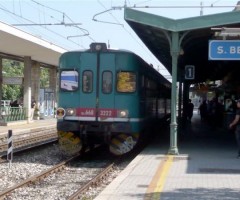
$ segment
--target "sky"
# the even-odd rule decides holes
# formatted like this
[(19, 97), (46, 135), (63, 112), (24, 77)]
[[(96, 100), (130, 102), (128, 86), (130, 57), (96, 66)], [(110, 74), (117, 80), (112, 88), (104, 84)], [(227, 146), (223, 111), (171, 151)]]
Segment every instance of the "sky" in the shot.
[(171, 76), (165, 68), (153, 55), (145, 46), (124, 19), (124, 6), (131, 7), (140, 11), (174, 19), (186, 18), (217, 13), (228, 12), (233, 10), (238, 1), (234, 0), (171, 0), (93, 0), (0, 0), (0, 21), (12, 25), (17, 28), (48, 41), (65, 49), (68, 51), (82, 49), (88, 49), (91, 42), (103, 42), (109, 44), (111, 48), (118, 49), (124, 49), (132, 51), (144, 59), (147, 63), (152, 64), (162, 75), (171, 80)]

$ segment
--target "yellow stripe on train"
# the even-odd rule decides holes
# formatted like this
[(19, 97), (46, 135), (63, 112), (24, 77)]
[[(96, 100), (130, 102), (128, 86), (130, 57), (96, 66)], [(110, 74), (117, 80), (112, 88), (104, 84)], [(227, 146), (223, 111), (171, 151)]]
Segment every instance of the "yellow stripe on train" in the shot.
[(111, 153), (112, 153), (116, 155), (122, 155), (126, 153), (131, 151), (134, 147), (136, 145), (138, 136), (136, 136), (140, 134), (134, 134), (134, 136), (130, 135), (128, 135), (123, 133), (118, 135), (113, 138), (112, 138), (109, 149)]
[(63, 154), (68, 155), (72, 155), (76, 154), (80, 152), (82, 148), (82, 142), (80, 138), (75, 135), (73, 134), (75, 133), (70, 132), (58, 131), (59, 141), (59, 146), (63, 153)]

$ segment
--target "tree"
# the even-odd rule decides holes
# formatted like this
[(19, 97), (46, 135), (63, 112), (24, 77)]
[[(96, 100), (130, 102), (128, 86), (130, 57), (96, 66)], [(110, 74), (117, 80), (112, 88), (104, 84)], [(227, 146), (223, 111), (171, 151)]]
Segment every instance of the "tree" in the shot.
[(40, 88), (48, 88), (49, 86), (49, 69), (47, 68), (41, 68), (40, 81)]
[[(3, 67), (3, 76), (8, 77), (24, 77), (23, 70), (24, 72), (24, 64), (23, 62), (15, 61), (7, 59), (3, 59), (2, 63)], [(19, 97), (23, 97), (23, 85), (9, 85), (3, 84), (2, 87), (3, 88), (2, 95), (2, 99), (5, 100), (15, 100), (21, 98)], [(48, 68), (41, 68), (40, 81), (40, 88), (45, 88), (49, 87), (49, 72)]]
[[(3, 76), (8, 77), (23, 77), (23, 67), (24, 69), (23, 63), (10, 60), (6, 59), (3, 59)], [(23, 86), (21, 85), (9, 85), (3, 84), (2, 86), (3, 90), (2, 97), (3, 100), (15, 100), (23, 96)]]

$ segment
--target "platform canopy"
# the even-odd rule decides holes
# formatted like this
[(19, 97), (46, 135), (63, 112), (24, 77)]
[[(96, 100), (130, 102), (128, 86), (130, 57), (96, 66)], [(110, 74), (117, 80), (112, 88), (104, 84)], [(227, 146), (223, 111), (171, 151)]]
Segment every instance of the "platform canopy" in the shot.
[(15, 59), (20, 59), (20, 60), (25, 56), (30, 56), (32, 60), (37, 61), (43, 64), (47, 65), (58, 66), (58, 60), (61, 54), (66, 51), (66, 50), (52, 43), (42, 39), (9, 25), (2, 22), (0, 22), (0, 55), (4, 57)]
[[(179, 32), (180, 52), (180, 56), (178, 57), (177, 76), (178, 81), (184, 79), (184, 73), (185, 65), (195, 65), (195, 79), (190, 81), (197, 83), (204, 82), (207, 80), (221, 80), (229, 73), (235, 70), (240, 71), (239, 61), (227, 60), (208, 60), (208, 52), (209, 40), (222, 40), (223, 38), (215, 35), (216, 30), (212, 30), (215, 28), (240, 28), (240, 12), (238, 11), (227, 12), (218, 14), (208, 15), (176, 20), (131, 9), (129, 8), (125, 8), (125, 15), (124, 17), (126, 21), (144, 43), (160, 62), (165, 66), (168, 71), (172, 74), (172, 59), (170, 50), (171, 34), (175, 32)], [(238, 39), (240, 37), (228, 37), (227, 39)]]

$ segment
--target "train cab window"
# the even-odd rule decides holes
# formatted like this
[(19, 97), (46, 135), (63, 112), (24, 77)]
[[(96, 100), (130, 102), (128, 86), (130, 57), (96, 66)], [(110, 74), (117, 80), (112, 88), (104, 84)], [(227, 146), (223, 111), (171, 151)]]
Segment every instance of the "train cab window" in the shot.
[(112, 91), (112, 83), (113, 79), (112, 76), (113, 78), (112, 72), (108, 71), (104, 71), (102, 75), (102, 92), (106, 94), (111, 93)]
[(129, 92), (127, 93), (135, 92), (136, 88), (136, 74), (132, 72), (119, 72), (117, 75), (117, 91), (120, 92)]
[(83, 74), (83, 80), (82, 78), (83, 84), (82, 82), (83, 89), (82, 87), (83, 92), (87, 93), (91, 93), (93, 89), (93, 75), (92, 71), (86, 70), (88, 71), (84, 71)]
[(67, 91), (74, 91), (78, 89), (79, 75), (77, 71), (73, 71), (70, 70), (66, 71), (61, 71), (60, 78), (60, 89)]

